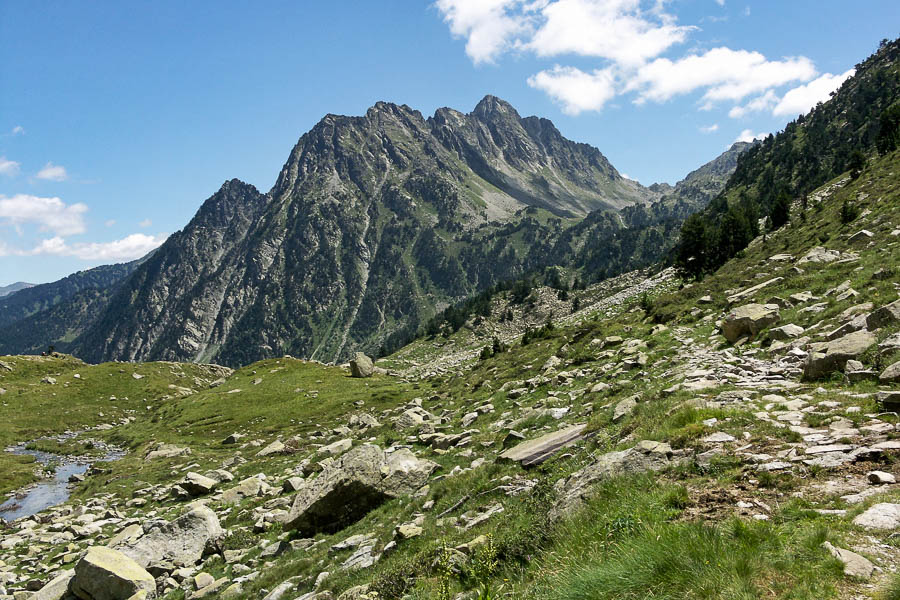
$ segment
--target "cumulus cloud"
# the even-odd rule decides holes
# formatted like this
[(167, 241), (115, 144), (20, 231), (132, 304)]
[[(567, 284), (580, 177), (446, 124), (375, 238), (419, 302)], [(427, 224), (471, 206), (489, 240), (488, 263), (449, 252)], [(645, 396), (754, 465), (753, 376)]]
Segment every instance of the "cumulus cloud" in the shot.
[[(722, 47), (670, 57), (662, 56), (687, 40), (696, 27), (678, 24), (676, 17), (665, 10), (669, 0), (436, 0), (435, 5), (454, 36), (466, 39), (466, 52), (475, 63), (493, 62), (507, 52), (529, 53), (542, 58), (574, 56), (597, 59), (596, 67), (557, 65), (534, 74), (528, 80), (529, 86), (543, 91), (556, 101), (570, 114), (600, 110), (615, 96), (632, 94), (638, 105), (650, 101), (662, 103), (681, 95), (700, 92), (699, 109), (708, 110), (721, 103), (735, 104), (734, 117), (758, 110), (770, 110), (777, 101), (774, 91), (783, 86), (808, 82), (818, 75), (813, 62), (804, 56), (769, 59), (760, 52)], [(761, 96), (743, 107), (739, 104), (756, 95)], [(726, 0), (714, 0), (723, 7)]]
[(758, 139), (763, 139), (769, 135), (766, 133), (755, 133), (750, 129), (744, 129), (735, 139), (732, 143), (741, 142), (752, 142)]
[(5, 156), (0, 156), (0, 175), (12, 177), (17, 175), (20, 171), (20, 163), (18, 162), (7, 159)]
[(163, 235), (153, 236), (140, 233), (135, 233), (118, 240), (107, 242), (78, 243), (70, 244), (61, 236), (57, 236), (44, 240), (32, 250), (21, 252), (20, 255), (39, 255), (72, 256), (85, 260), (113, 261), (132, 260), (145, 255), (162, 244), (167, 236)]
[(684, 41), (693, 27), (675, 25), (675, 18), (658, 10), (642, 10), (640, 0), (558, 0), (545, 3), (540, 12), (541, 24), (524, 48), (534, 51), (539, 56), (556, 56), (564, 54), (574, 54), (608, 59), (619, 65), (635, 66), (659, 55), (671, 47)]
[(700, 132), (706, 134), (712, 133), (717, 131), (719, 128), (719, 124), (715, 123), (708, 126), (703, 126), (699, 128)]
[(438, 0), (435, 4), (454, 36), (466, 38), (466, 52), (475, 63), (492, 62), (510, 47), (517, 35), (524, 32), (528, 26), (528, 20), (525, 14), (512, 12), (521, 2), (517, 0)]
[(805, 57), (795, 57), (772, 61), (767, 60), (762, 53), (718, 47), (701, 54), (695, 54), (675, 60), (665, 58), (657, 59), (641, 67), (627, 89), (638, 91), (638, 103), (650, 100), (663, 103), (675, 96), (705, 89), (703, 99), (710, 102), (729, 100), (738, 101), (756, 92), (795, 81), (806, 81), (815, 75), (815, 68), (811, 60)]
[(80, 203), (66, 205), (59, 197), (41, 197), (25, 194), (17, 194), (11, 197), (0, 195), (0, 223), (4, 222), (17, 227), (27, 224), (36, 224), (41, 231), (51, 231), (60, 236), (78, 234), (86, 231), (83, 215), (88, 209), (87, 205)]
[(829, 73), (824, 74), (806, 84), (794, 88), (787, 92), (773, 110), (774, 116), (793, 116), (806, 113), (819, 102), (828, 100), (831, 93), (836, 90), (850, 77), (854, 75), (856, 69), (851, 69), (841, 74), (833, 75)]
[(557, 65), (552, 69), (539, 72), (528, 79), (528, 85), (532, 87), (543, 91), (556, 101), (561, 104), (565, 113), (575, 115), (588, 110), (599, 111), (607, 101), (615, 96), (615, 77), (609, 69), (601, 70), (595, 70), (589, 74), (574, 67), (564, 67)]
[(779, 102), (779, 99), (771, 88), (764, 94), (753, 99), (745, 105), (733, 107), (729, 112), (729, 117), (737, 119), (741, 118), (753, 112), (759, 112), (769, 110)]
[(48, 162), (36, 175), (37, 179), (53, 181), (63, 181), (67, 179), (68, 175), (65, 168), (59, 165), (55, 165), (51, 162)]

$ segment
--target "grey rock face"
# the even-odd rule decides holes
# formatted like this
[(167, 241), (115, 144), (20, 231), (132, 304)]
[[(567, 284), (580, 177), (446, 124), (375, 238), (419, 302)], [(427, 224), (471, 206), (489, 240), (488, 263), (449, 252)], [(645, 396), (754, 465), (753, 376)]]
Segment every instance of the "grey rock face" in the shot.
[(126, 600), (138, 594), (145, 594), (141, 597), (148, 600), (156, 599), (156, 585), (153, 576), (133, 560), (118, 551), (100, 546), (88, 548), (86, 555), (76, 564), (70, 586), (71, 591), (82, 600)]
[(143, 524), (144, 534), (136, 540), (123, 543), (116, 548), (143, 567), (151, 570), (165, 568), (172, 565), (176, 567), (193, 566), (205, 555), (214, 550), (217, 540), (223, 536), (224, 532), (215, 513), (205, 506), (197, 506), (188, 512), (170, 522), (158, 520)]
[(612, 452), (599, 456), (595, 462), (565, 478), (557, 481), (554, 487), (558, 497), (557, 503), (551, 511), (551, 519), (556, 520), (572, 513), (583, 505), (586, 499), (590, 496), (591, 488), (600, 481), (618, 475), (661, 470), (686, 458), (684, 452), (674, 452), (668, 444), (650, 441), (642, 441), (632, 448), (622, 451)]
[(404, 449), (389, 453), (372, 444), (363, 444), (342, 455), (332, 463), (328, 464), (318, 476), (304, 481), (296, 495), (285, 525), (285, 529), (298, 529), (304, 534), (313, 534), (321, 531), (334, 532), (357, 520), (388, 499), (410, 494), (424, 485), (438, 465), (430, 461), (417, 459), (409, 450)]
[(722, 332), (725, 338), (732, 343), (747, 335), (754, 336), (766, 327), (775, 323), (780, 319), (780, 313), (777, 305), (748, 304), (729, 311), (722, 324)]
[(877, 342), (874, 334), (865, 330), (860, 330), (831, 341), (811, 344), (811, 349), (804, 367), (804, 377), (808, 379), (817, 379), (835, 371), (843, 371), (848, 360), (855, 359)]

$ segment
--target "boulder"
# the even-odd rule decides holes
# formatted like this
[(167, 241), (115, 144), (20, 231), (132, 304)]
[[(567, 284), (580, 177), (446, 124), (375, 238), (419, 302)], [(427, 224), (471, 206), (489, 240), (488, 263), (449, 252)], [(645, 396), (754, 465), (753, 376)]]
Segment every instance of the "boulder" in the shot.
[(900, 360), (888, 366), (880, 375), (879, 378), (880, 383), (885, 384), (896, 383), (900, 383)]
[(38, 591), (29, 597), (29, 600), (61, 600), (67, 596), (69, 589), (70, 583), (75, 574), (74, 570), (66, 570), (45, 585)]
[(356, 521), (388, 499), (410, 494), (426, 484), (431, 474), (439, 465), (431, 461), (418, 459), (410, 450), (404, 449), (389, 453), (372, 444), (364, 444), (354, 448), (327, 465), (317, 477), (304, 480), (296, 495), (285, 524), (287, 530), (297, 529), (304, 534), (314, 534), (320, 532), (335, 532)]
[(171, 567), (186, 567), (195, 565), (206, 555), (217, 551), (217, 544), (224, 532), (215, 513), (206, 506), (198, 505), (172, 521), (154, 520), (143, 524), (144, 534), (136, 540), (119, 544), (116, 548), (143, 567), (153, 571), (165, 570)]
[(725, 338), (732, 343), (745, 336), (755, 336), (763, 329), (777, 322), (781, 317), (777, 305), (748, 304), (736, 308), (729, 312), (722, 323), (722, 332)]
[(843, 371), (848, 360), (855, 359), (861, 355), (877, 341), (874, 334), (865, 330), (860, 330), (831, 341), (811, 344), (809, 353), (804, 368), (804, 378), (809, 379), (817, 379), (836, 371)]
[(184, 479), (178, 485), (186, 491), (192, 496), (199, 496), (209, 494), (217, 486), (218, 482), (214, 479), (192, 472), (188, 472)]
[(350, 360), (350, 367), (352, 376), (358, 378), (364, 378), (371, 377), (374, 373), (374, 364), (371, 358), (361, 352), (357, 352), (352, 360)]
[[(582, 438), (585, 427), (584, 423), (559, 430), (529, 441), (519, 444), (512, 448), (505, 451), (498, 456), (498, 461), (518, 462), (525, 467), (539, 465), (548, 459), (559, 450), (572, 444)], [(508, 440), (503, 440), (505, 445)]]
[(769, 330), (768, 335), (768, 339), (779, 341), (786, 341), (798, 337), (804, 333), (804, 329), (801, 327), (794, 324), (789, 324), (775, 328)]
[(557, 497), (557, 502), (550, 512), (550, 520), (557, 520), (571, 514), (584, 505), (585, 501), (590, 495), (592, 489), (599, 481), (620, 475), (641, 473), (649, 471), (658, 471), (685, 460), (687, 454), (683, 451), (674, 452), (668, 444), (652, 441), (642, 441), (630, 449), (607, 453), (600, 456), (591, 464), (565, 478), (558, 480), (554, 486)]
[(868, 529), (889, 530), (900, 528), (900, 504), (886, 503), (879, 503), (874, 505), (853, 519), (854, 524)]
[(171, 458), (188, 455), (192, 454), (190, 448), (185, 447), (181, 447), (171, 444), (160, 443), (147, 453), (144, 460), (153, 460), (163, 458)]
[(612, 422), (617, 422), (626, 416), (630, 415), (635, 409), (638, 403), (638, 396), (631, 396), (631, 397), (624, 399), (615, 405), (613, 415)]
[(867, 316), (866, 323), (867, 328), (872, 331), (890, 325), (900, 322), (900, 299), (881, 307), (872, 312)]
[(126, 600), (136, 596), (144, 600), (156, 599), (156, 584), (153, 576), (133, 560), (121, 552), (107, 547), (93, 546), (88, 549), (84, 557), (76, 564), (70, 584), (71, 592), (83, 600)]
[(869, 560), (858, 554), (848, 550), (834, 546), (826, 541), (822, 545), (830, 554), (841, 562), (844, 566), (844, 574), (848, 576), (863, 579), (869, 579), (876, 568)]

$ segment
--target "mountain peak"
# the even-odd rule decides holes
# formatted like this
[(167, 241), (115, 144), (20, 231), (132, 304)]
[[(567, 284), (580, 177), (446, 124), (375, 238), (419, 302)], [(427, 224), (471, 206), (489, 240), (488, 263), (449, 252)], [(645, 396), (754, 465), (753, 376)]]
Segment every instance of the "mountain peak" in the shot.
[(518, 119), (519, 115), (512, 105), (496, 96), (490, 95), (486, 95), (476, 106), (472, 113), (473, 116), (480, 119), (490, 119), (499, 116), (512, 116)]

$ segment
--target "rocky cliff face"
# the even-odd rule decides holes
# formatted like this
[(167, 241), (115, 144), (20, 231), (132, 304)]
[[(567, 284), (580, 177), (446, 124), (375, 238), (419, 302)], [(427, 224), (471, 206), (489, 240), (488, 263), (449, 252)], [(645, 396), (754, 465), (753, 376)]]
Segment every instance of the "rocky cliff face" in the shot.
[(528, 248), (507, 248), (506, 259), (485, 267), (486, 249), (495, 247), (493, 236), (472, 234), (475, 230), (494, 231), (499, 224), (521, 219), (524, 207), (540, 207), (559, 221), (580, 218), (597, 209), (611, 210), (652, 201), (659, 195), (621, 176), (597, 149), (565, 139), (549, 121), (532, 117), (522, 119), (508, 103), (488, 95), (469, 115), (444, 108), (428, 119), (409, 107), (379, 102), (362, 117), (328, 115), (299, 140), (268, 195), (234, 179), (206, 201), (188, 227), (175, 235), (125, 283), (97, 322), (76, 342), (76, 353), (92, 360), (200, 360), (237, 364), (287, 352), (330, 362), (360, 347), (371, 351), (395, 329), (428, 319), (438, 307), (461, 298), (497, 280), (513, 277), (524, 271)]

